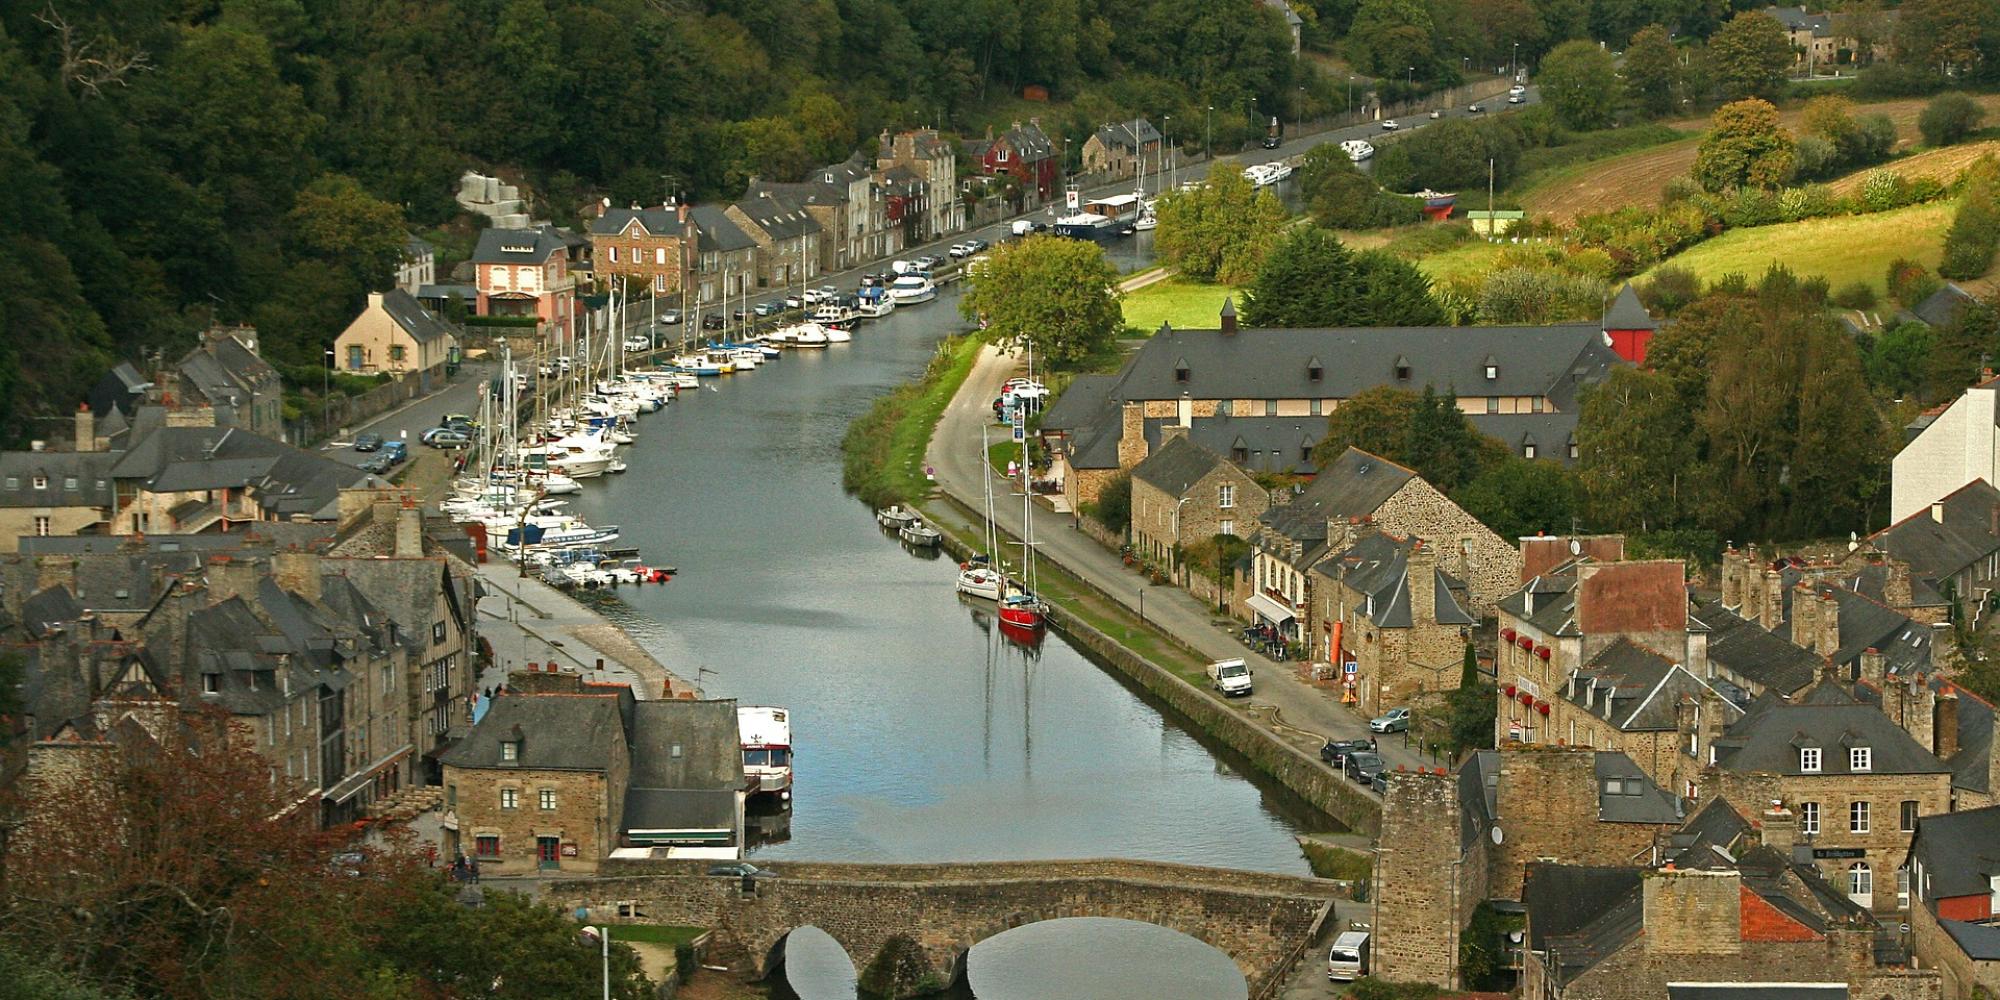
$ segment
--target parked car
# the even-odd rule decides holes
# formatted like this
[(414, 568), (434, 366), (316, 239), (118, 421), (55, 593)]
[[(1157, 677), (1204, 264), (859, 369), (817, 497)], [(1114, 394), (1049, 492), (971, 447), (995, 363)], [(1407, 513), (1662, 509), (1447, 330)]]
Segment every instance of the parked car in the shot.
[(383, 438), (378, 434), (370, 432), (357, 435), (353, 443), (353, 449), (358, 452), (373, 452), (379, 449), (383, 443)]
[(1343, 770), (1350, 780), (1360, 784), (1366, 784), (1372, 781), (1373, 777), (1385, 768), (1385, 761), (1379, 754), (1371, 751), (1357, 751), (1349, 754), (1344, 758)]
[(427, 429), (420, 434), (419, 440), (421, 444), (430, 445), (432, 441), (438, 434), (450, 432), (460, 432), (458, 428), (447, 426), (439, 426)]
[(1436, 120), (1443, 118), (1443, 113), (1442, 109), (1434, 109), (1429, 112), (1429, 119)]
[(1482, 105), (1478, 103), (1475, 103), (1468, 106), (1468, 113), (1483, 113), (1484, 109)]
[(1372, 791), (1379, 795), (1386, 795), (1389, 777), (1393, 772), (1385, 767), (1380, 770), (1376, 771), (1370, 779), (1369, 784)]
[(824, 285), (818, 287), (816, 290), (821, 297), (822, 303), (829, 303), (836, 302), (839, 297), (839, 291), (834, 285)]
[(363, 471), (378, 475), (386, 475), (395, 463), (391, 462), (385, 455), (375, 455), (362, 462), (359, 466)]
[(1385, 131), (1392, 131), (1400, 128), (1399, 123), (1393, 119), (1383, 120), (1380, 124), (1380, 128)]
[(679, 325), (682, 321), (682, 315), (678, 309), (665, 309), (660, 312), (657, 319), (658, 325), (663, 326)]
[(771, 869), (759, 867), (747, 862), (731, 862), (711, 866), (706, 873), (712, 876), (770, 878), (779, 876), (777, 872)]
[(1349, 754), (1360, 752), (1375, 752), (1375, 741), (1371, 739), (1350, 739), (1348, 740), (1327, 740), (1320, 749), (1320, 755), (1323, 761), (1335, 767), (1343, 767), (1345, 759)]
[(457, 430), (442, 429), (427, 442), (430, 446), (441, 449), (462, 449), (470, 446), (471, 435)]
[(1526, 102), (1525, 94), (1516, 93), (1510, 95), (1507, 99), (1508, 104), (1522, 104)]
[(977, 251), (968, 243), (963, 242), (952, 245), (948, 251), (948, 255), (954, 259), (961, 259), (969, 256)]
[(465, 428), (476, 428), (480, 425), (472, 415), (463, 413), (446, 413), (440, 420), (440, 426), (461, 426)]
[(933, 255), (923, 255), (914, 259), (913, 263), (921, 270), (928, 271), (934, 268), (941, 262), (940, 258)]
[(800, 295), (792, 294), (784, 297), (784, 307), (790, 309), (801, 309), (811, 301)]
[(756, 304), (752, 312), (758, 317), (769, 317), (777, 314), (783, 309), (779, 303), (766, 301)]
[(390, 441), (383, 446), (379, 457), (392, 465), (398, 464), (408, 459), (407, 446), (401, 441)]
[(1509, 95), (1521, 95), (1525, 93), (1525, 86), (1521, 83), (1517, 83), (1511, 86), (1509, 90)]
[(1408, 731), (1411, 711), (1406, 707), (1396, 707), (1370, 720), (1369, 725), (1371, 732), (1380, 733), (1388, 733)]
[(641, 352), (651, 349), (652, 345), (651, 338), (644, 336), (627, 337), (624, 343), (624, 349), (628, 352)]
[(867, 273), (861, 276), (860, 282), (861, 288), (886, 286), (888, 280), (885, 275), (878, 273)]
[[(705, 330), (722, 330), (726, 324), (725, 317), (719, 313), (713, 313), (703, 316), (700, 326)], [(739, 310), (738, 319), (742, 315)]]

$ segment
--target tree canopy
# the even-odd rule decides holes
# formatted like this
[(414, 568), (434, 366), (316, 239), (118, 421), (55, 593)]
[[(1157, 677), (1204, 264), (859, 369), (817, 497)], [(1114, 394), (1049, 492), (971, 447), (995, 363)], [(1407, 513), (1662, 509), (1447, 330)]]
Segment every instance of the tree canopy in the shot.
[(1412, 326), (1442, 323), (1442, 312), (1429, 294), (1429, 281), (1410, 263), (1383, 253), (1353, 253), (1332, 233), (1316, 227), (1297, 227), (1288, 232), (1272, 250), (1246, 292), (1243, 313), (1247, 326), (1270, 327)]
[(1267, 252), (1276, 242), (1288, 213), (1270, 190), (1257, 190), (1238, 168), (1223, 162), (1211, 170), (1206, 183), (1195, 188), (1168, 192), (1158, 200), (1155, 245), (1163, 262), (1192, 278), (1236, 285), (1253, 279)]
[(1729, 20), (1709, 41), (1708, 59), (1713, 76), (1725, 99), (1739, 99), (1749, 97), (1775, 97), (1783, 87), (1786, 73), (1793, 64), (1794, 56), (1789, 37), (1777, 19), (1761, 11), (1741, 11)]
[(1574, 129), (1593, 129), (1606, 127), (1612, 122), (1620, 90), (1616, 67), (1611, 55), (1594, 42), (1575, 40), (1563, 43), (1545, 57), (1536, 79), (1542, 95), (1565, 126)]
[(1740, 187), (1773, 188), (1785, 182), (1794, 163), (1794, 142), (1790, 134), (1779, 125), (1777, 109), (1767, 101), (1752, 98), (1724, 105), (1712, 115), (1710, 128), (1701, 141), (1691, 175), (1709, 192), (1721, 192)]
[(1104, 257), (1102, 247), (1093, 242), (1046, 235), (1036, 235), (995, 248), (960, 300), (961, 313), (982, 322), (1001, 344), (1031, 347), (1045, 364), (1060, 366), (1076, 364), (1109, 344), (1124, 326), (1116, 289), (1117, 271)]

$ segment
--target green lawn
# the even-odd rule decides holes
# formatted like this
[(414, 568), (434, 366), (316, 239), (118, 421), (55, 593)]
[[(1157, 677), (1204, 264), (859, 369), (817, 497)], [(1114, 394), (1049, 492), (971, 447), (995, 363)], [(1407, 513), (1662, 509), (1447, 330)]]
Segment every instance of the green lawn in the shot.
[(674, 947), (691, 941), (706, 932), (707, 928), (668, 925), (612, 924), (612, 938), (619, 941), (649, 943)]
[(1239, 309), (1242, 303), (1240, 290), (1221, 285), (1171, 277), (1125, 294), (1121, 302), (1126, 324), (1149, 336), (1165, 321), (1177, 328), (1214, 329), (1219, 323), (1218, 315), (1224, 298), (1235, 295)]
[(1810, 220), (1798, 223), (1734, 230), (1696, 246), (1662, 263), (1686, 267), (1705, 280), (1713, 280), (1734, 272), (1754, 280), (1774, 263), (1783, 263), (1801, 276), (1823, 276), (1834, 289), (1856, 281), (1866, 282), (1880, 294), (1885, 292), (1887, 264), (1898, 257), (1912, 259), (1933, 268), (1940, 260), (1943, 235), (1950, 225), (1955, 207), (1953, 202), (1936, 202), (1882, 213)]
[(1489, 243), (1482, 240), (1463, 244), (1446, 251), (1422, 257), (1415, 261), (1418, 268), (1430, 279), (1434, 286), (1444, 285), (1461, 277), (1482, 275), (1491, 268), (1503, 249), (1503, 244)]

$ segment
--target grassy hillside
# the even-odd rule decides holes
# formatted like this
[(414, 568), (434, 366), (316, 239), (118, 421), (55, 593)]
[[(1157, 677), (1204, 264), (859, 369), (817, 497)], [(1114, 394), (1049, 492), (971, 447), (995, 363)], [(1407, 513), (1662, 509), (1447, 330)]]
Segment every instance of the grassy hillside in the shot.
[(1661, 264), (1685, 267), (1707, 281), (1735, 272), (1754, 278), (1774, 263), (1783, 263), (1801, 276), (1821, 275), (1835, 288), (1857, 281), (1869, 283), (1879, 294), (1884, 292), (1888, 262), (1901, 256), (1934, 267), (1940, 259), (1943, 234), (1951, 223), (1954, 203), (1938, 202), (1878, 214), (1809, 220), (1798, 223), (1734, 230), (1701, 244)]
[(1222, 285), (1174, 278), (1157, 282), (1125, 294), (1122, 304), (1126, 324), (1149, 336), (1165, 321), (1177, 328), (1214, 329), (1219, 322), (1218, 315), (1225, 297), (1235, 295), (1240, 308), (1241, 291)]

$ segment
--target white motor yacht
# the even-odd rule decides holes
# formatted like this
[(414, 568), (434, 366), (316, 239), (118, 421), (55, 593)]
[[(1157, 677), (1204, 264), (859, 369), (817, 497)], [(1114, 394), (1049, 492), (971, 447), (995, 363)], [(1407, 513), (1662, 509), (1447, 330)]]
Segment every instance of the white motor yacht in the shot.
[(895, 279), (888, 287), (888, 295), (900, 305), (909, 305), (934, 300), (937, 294), (936, 288), (929, 278), (919, 275), (907, 274)]

